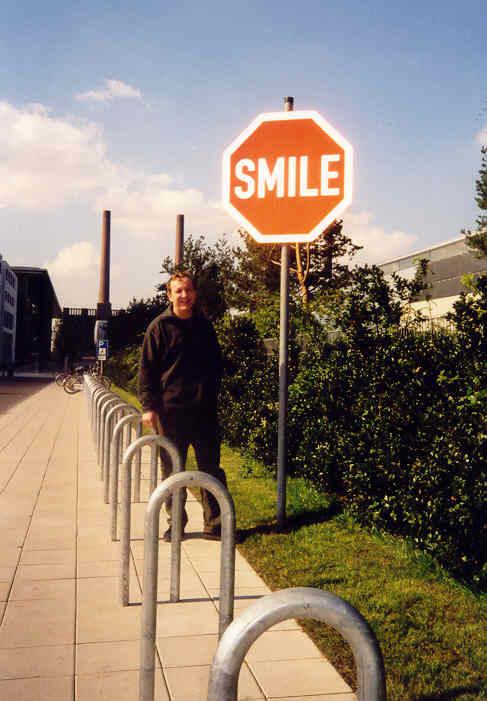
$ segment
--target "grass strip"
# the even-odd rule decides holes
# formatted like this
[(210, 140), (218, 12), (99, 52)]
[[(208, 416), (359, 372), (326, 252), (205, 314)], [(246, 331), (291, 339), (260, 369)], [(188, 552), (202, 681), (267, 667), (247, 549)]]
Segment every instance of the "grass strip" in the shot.
[[(224, 447), (222, 462), (235, 503), (240, 540), (239, 549), (272, 590), (296, 586), (314, 587), (329, 591), (347, 600), (368, 620), (377, 635), (384, 656), (389, 700), (487, 699), (487, 596), (477, 596), (454, 580), (432, 560), (414, 549), (403, 539), (368, 532), (340, 510), (336, 502), (306, 485), (302, 479), (289, 479), (287, 491), (287, 526), (284, 532), (276, 532), (275, 525), (276, 491), (275, 481), (260, 468), (261, 476), (252, 476), (254, 472), (242, 467), (242, 457)], [(324, 654), (352, 687), (356, 688), (354, 663), (350, 648), (340, 635), (319, 621), (299, 621)]]
[[(403, 539), (369, 532), (340, 510), (336, 501), (318, 492), (298, 478), (287, 479), (287, 527), (282, 533), (275, 528), (276, 491), (275, 480), (258, 464), (248, 462), (236, 452), (223, 445), (221, 461), (236, 508), (239, 550), (273, 591), (296, 586), (309, 586), (329, 591), (347, 600), (369, 621), (377, 636), (384, 656), (389, 700), (434, 701), (453, 699), (460, 701), (487, 699), (487, 595), (476, 595), (453, 579), (434, 561), (413, 548)], [(317, 621), (299, 621), (323, 653), (352, 687), (357, 687), (352, 653), (347, 643), (333, 629)], [(124, 399), (135, 405), (135, 399), (126, 393)], [(194, 468), (194, 459), (190, 453), (188, 468)]]

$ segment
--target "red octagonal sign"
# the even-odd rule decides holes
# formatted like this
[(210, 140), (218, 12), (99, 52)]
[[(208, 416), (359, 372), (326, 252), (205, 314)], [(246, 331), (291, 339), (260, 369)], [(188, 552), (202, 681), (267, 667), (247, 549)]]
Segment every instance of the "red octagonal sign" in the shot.
[(315, 111), (290, 111), (286, 112), (260, 114), (249, 126), (223, 153), (223, 206), (257, 241), (265, 243), (285, 243), (313, 241), (337, 218), (352, 201), (352, 145)]

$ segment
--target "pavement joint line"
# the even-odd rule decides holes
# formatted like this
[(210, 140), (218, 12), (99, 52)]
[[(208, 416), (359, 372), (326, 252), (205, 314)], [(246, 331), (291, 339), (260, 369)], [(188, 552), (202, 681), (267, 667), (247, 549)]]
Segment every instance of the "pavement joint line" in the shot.
[[(15, 467), (3, 487), (0, 491), (0, 496), (4, 493), (25, 457), (29, 450), (32, 445), (41, 432), (44, 426), (47, 422), (49, 418), (47, 414), (44, 420), (28, 445), (23, 454), (19, 459)], [(30, 420), (36, 415), (33, 413), (22, 427), (5, 445), (0, 448), (2, 450), (7, 447), (22, 430), (25, 430), (25, 427)], [(48, 461), (49, 464), (50, 457)]]
[(79, 521), (79, 482), (80, 476), (79, 463), (80, 441), (79, 428), (80, 410), (78, 401), (78, 420), (76, 423), (76, 444), (75, 489), (75, 511), (76, 515), (75, 532), (75, 556), (74, 599), (74, 627), (73, 638), (74, 642), (73, 649), (73, 668), (74, 676), (72, 688), (73, 694), (73, 701), (76, 701), (77, 695), (77, 683), (76, 679), (77, 661), (77, 649), (78, 641), (77, 637), (78, 603), (78, 543)]
[[(26, 425), (32, 418), (36, 416), (36, 413), (34, 403), (34, 399), (29, 403), (29, 407), (31, 410), (30, 416), (28, 416), (27, 420), (17, 432), (4, 444), (0, 446), (0, 450), (2, 450), (8, 446), (17, 436), (20, 433), (24, 430)], [(8, 427), (13, 422), (11, 421), (5, 424), (2, 428)], [(14, 422), (16, 418), (16, 414), (12, 411), (14, 420)], [(7, 412), (6, 415), (7, 416), (12, 412)]]
[[(41, 478), (39, 488), (36, 495), (31, 513), (28, 520), (28, 523), (22, 543), (18, 548), (18, 554), (17, 561), (6, 599), (6, 604), (0, 617), (0, 626), (2, 625), (6, 614), (12, 590), (18, 573), (20, 560), (24, 549), (25, 543), (29, 535), (35, 511), (51, 460), (55, 444), (65, 420), (67, 412), (65, 408), (58, 431), (56, 433), (56, 437), (53, 441), (48, 460), (46, 462), (46, 466)], [(46, 417), (38, 431), (32, 440), (4, 488), (0, 494), (1, 496), (10, 482), (14, 474), (34, 441), (50, 417), (46, 415)]]

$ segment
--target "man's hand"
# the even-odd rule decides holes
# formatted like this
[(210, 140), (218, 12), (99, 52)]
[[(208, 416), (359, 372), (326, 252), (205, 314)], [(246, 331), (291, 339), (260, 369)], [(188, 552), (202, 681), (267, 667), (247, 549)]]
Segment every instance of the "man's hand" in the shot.
[(142, 413), (142, 420), (143, 424), (147, 426), (155, 432), (157, 432), (157, 415), (155, 411), (147, 411)]

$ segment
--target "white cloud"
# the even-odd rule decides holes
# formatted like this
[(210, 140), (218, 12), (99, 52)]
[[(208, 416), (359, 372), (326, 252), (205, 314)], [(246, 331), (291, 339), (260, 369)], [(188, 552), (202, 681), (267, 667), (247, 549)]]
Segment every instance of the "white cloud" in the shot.
[(99, 278), (99, 252), (91, 241), (79, 241), (68, 247), (61, 249), (53, 260), (45, 262), (44, 266), (49, 272), (60, 306), (94, 307), (96, 303), (98, 287), (97, 282)]
[(53, 260), (44, 265), (54, 275), (61, 277), (70, 277), (74, 275), (84, 274), (90, 271), (96, 270), (99, 262), (98, 252), (92, 242), (88, 241), (80, 241), (69, 247), (61, 249)]
[[(29, 222), (38, 214), (39, 227), (46, 226), (40, 222), (56, 222), (56, 212), (62, 207), (76, 206), (76, 213), (83, 211), (90, 234), (64, 232), (65, 248), (58, 252), (41, 254), (50, 261), (35, 260), (40, 247), (29, 248), (28, 232), (16, 238), (12, 236), (6, 253), (19, 264), (19, 259), (29, 250), (25, 264), (46, 266), (52, 278), (59, 301), (64, 306), (95, 306), (99, 280), (99, 217), (104, 209), (112, 211), (112, 259), (113, 305), (127, 304), (134, 295), (139, 297), (152, 295), (159, 280), (160, 262), (164, 256), (173, 254), (177, 214), (184, 213), (186, 236), (205, 234), (210, 244), (223, 232), (231, 233), (237, 226), (218, 203), (210, 201), (203, 192), (195, 188), (178, 186), (170, 175), (162, 172), (149, 174), (126, 167), (108, 158), (102, 130), (96, 124), (57, 117), (41, 105), (31, 105), (21, 108), (0, 101), (0, 205), (2, 213), (13, 221), (19, 215), (25, 214)], [(44, 231), (47, 245), (50, 236)]]
[(478, 142), (479, 142), (481, 146), (486, 146), (487, 148), (487, 124), (485, 124), (483, 128), (480, 131), (477, 136)]
[(5, 102), (0, 102), (0, 201), (5, 205), (31, 210), (46, 210), (71, 201), (82, 201), (96, 193), (107, 183), (112, 183), (124, 177), (123, 169), (115, 166), (106, 158), (106, 148), (99, 128), (92, 123), (78, 124), (68, 120), (51, 117), (48, 110), (39, 105), (19, 109)]
[(19, 109), (5, 102), (0, 102), (0, 203), (4, 206), (33, 211), (48, 211), (73, 203), (86, 205), (87, 210), (99, 212), (109, 208), (117, 219), (117, 226), (137, 238), (155, 238), (168, 231), (174, 231), (176, 214), (183, 213), (187, 216), (188, 231), (199, 233), (229, 230), (236, 228), (222, 209), (209, 202), (199, 189), (175, 187), (172, 176), (165, 173), (148, 174), (125, 167), (108, 159), (102, 131), (96, 124), (53, 117), (47, 108), (37, 105)]
[(235, 229), (234, 223), (219, 204), (209, 201), (200, 190), (193, 188), (178, 189), (171, 187), (172, 179), (164, 174), (140, 176), (122, 186), (105, 193), (99, 197), (95, 206), (96, 210), (109, 209), (113, 212), (114, 226), (123, 229), (134, 238), (152, 240), (159, 239), (163, 236), (172, 236), (176, 226), (176, 218), (178, 214), (185, 214), (185, 230), (196, 235), (203, 234), (219, 234)]
[(111, 102), (115, 99), (133, 99), (142, 101), (142, 95), (139, 90), (121, 81), (112, 79), (107, 79), (104, 81), (105, 87), (98, 90), (92, 90), (77, 94), (76, 99), (80, 101), (91, 101), (103, 103)]
[(352, 260), (357, 263), (379, 264), (388, 260), (407, 253), (416, 247), (419, 236), (399, 230), (388, 232), (373, 223), (374, 214), (365, 211), (356, 213), (347, 213), (344, 217), (344, 232), (350, 236), (353, 242), (364, 247)]

